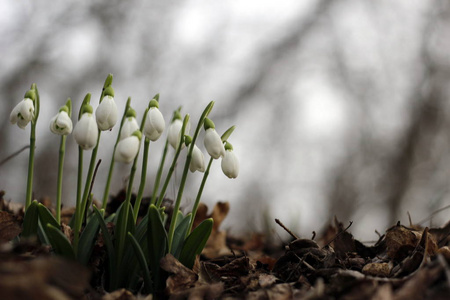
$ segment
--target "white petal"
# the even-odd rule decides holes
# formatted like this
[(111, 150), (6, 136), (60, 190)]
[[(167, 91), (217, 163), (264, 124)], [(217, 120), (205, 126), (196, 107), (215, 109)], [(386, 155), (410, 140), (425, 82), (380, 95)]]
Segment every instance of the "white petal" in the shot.
[(225, 154), (225, 151), (223, 143), (220, 137), (217, 133), (214, 128), (210, 128), (206, 130), (206, 131), (204, 139), (204, 144), (206, 149), (208, 153), (212, 158), (217, 159)]
[(168, 140), (170, 145), (175, 149), (176, 149), (180, 139), (180, 132), (182, 128), (182, 121), (177, 119), (178, 120), (174, 120), (169, 127), (168, 132)]
[(120, 135), (120, 140), (121, 140), (132, 135), (135, 131), (140, 129), (139, 125), (134, 117), (129, 117), (127, 118), (126, 118), (122, 127)]
[(189, 167), (191, 172), (200, 171), (200, 172), (204, 172), (205, 171), (205, 167), (204, 156), (201, 150), (195, 145), (194, 146), (191, 162)]
[(105, 96), (96, 110), (95, 114), (97, 123), (100, 130), (105, 131), (111, 129), (115, 125), (117, 121), (118, 115), (117, 107), (113, 97), (109, 96)]
[(16, 124), (19, 118), (19, 117), (21, 102), (14, 107), (10, 115), (10, 121), (12, 124)]
[(79, 121), (76, 125), (74, 129), (74, 137), (76, 141), (83, 149), (88, 150), (93, 148), (96, 144), (98, 136), (98, 129), (96, 121), (91, 113), (84, 113)]
[(227, 150), (222, 160), (221, 165), (223, 172), (227, 177), (231, 178), (235, 178), (238, 176), (239, 172), (239, 162), (236, 156), (233, 151)]
[(118, 142), (114, 157), (115, 161), (126, 163), (128, 163), (132, 162), (135, 158), (139, 150), (140, 142), (139, 138), (135, 137), (137, 136), (132, 135)]
[(154, 107), (153, 107), (148, 111), (147, 118), (144, 128), (144, 134), (149, 140), (154, 141), (158, 140), (162, 133), (163, 133), (165, 126), (165, 121), (162, 114), (161, 113), (158, 108)]
[(33, 119), (34, 115), (34, 104), (32, 100), (28, 98), (26, 98), (21, 102), (20, 109), (20, 113), (24, 120), (25, 120), (28, 122), (29, 122)]

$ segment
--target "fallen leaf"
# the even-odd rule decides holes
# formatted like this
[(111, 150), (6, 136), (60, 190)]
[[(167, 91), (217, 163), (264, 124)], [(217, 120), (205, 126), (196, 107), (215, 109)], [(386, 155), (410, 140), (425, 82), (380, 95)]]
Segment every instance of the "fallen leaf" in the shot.
[(18, 217), (8, 212), (4, 211), (0, 211), (0, 244), (11, 240), (22, 232), (22, 227), (18, 219)]

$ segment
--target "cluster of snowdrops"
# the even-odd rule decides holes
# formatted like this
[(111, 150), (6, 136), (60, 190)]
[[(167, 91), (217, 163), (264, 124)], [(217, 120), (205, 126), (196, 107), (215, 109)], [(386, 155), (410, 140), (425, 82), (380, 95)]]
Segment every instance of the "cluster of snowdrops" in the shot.
[[(72, 126), (72, 103), (69, 98), (50, 122), (50, 130), (61, 137), (59, 155), (56, 208), (55, 216), (43, 205), (32, 199), (34, 156), (36, 141), (36, 124), (39, 116), (40, 102), (39, 91), (34, 83), (26, 93), (24, 99), (11, 111), (10, 122), (24, 129), (31, 123), (29, 157), (25, 214), (22, 233), (17, 239), (37, 236), (42, 243), (51, 245), (56, 254), (88, 264), (100, 230), (107, 250), (107, 263), (103, 279), (104, 289), (111, 290), (124, 287), (137, 292), (158, 293), (164, 289), (164, 277), (160, 271), (159, 260), (170, 253), (186, 266), (192, 268), (196, 258), (201, 253), (212, 230), (213, 220), (209, 218), (193, 229), (194, 220), (204, 187), (213, 161), (220, 159), (223, 173), (230, 178), (237, 178), (239, 170), (239, 163), (228, 140), (234, 129), (233, 125), (220, 136), (216, 131), (214, 123), (208, 117), (214, 105), (211, 101), (204, 110), (191, 136), (189, 114), (182, 116), (180, 107), (173, 113), (154, 183), (149, 208), (144, 218), (139, 223), (137, 217), (146, 184), (147, 164), (150, 143), (159, 140), (166, 127), (166, 122), (159, 108), (159, 93), (150, 100), (139, 125), (136, 112), (131, 106), (131, 97), (127, 100), (110, 164), (102, 201), (102, 208), (97, 208), (93, 203), (92, 187), (99, 162), (96, 158), (102, 132), (111, 130), (119, 120), (118, 110), (114, 99), (113, 78), (111, 74), (105, 80), (95, 115), (88, 92), (81, 105), (76, 126)], [(61, 201), (63, 170), (66, 138), (71, 132), (78, 145), (78, 167), (76, 209), (69, 225), (73, 233), (73, 240), (66, 236), (61, 229)], [(115, 162), (131, 164), (125, 200), (116, 213), (105, 217), (105, 210), (109, 195), (109, 190)], [(186, 159), (171, 218), (166, 214), (163, 199), (181, 153), (186, 153)], [(203, 177), (191, 212), (184, 214), (179, 210), (188, 172), (203, 172)], [(131, 201), (135, 172), (138, 167), (139, 152), (143, 152), (141, 164), (142, 171), (137, 194), (133, 205)], [(204, 146), (210, 157), (209, 162), (205, 164), (205, 156), (195, 142), (204, 128)], [(162, 175), (170, 146), (175, 151), (164, 181)], [(90, 150), (90, 164), (85, 176), (83, 176), (83, 157)], [(111, 222), (115, 225), (112, 232), (107, 225)]]

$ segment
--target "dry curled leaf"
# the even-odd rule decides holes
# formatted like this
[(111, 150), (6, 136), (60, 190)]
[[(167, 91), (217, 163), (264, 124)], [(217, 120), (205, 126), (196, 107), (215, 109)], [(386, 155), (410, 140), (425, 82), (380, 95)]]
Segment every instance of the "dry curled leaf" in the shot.
[(0, 244), (11, 240), (22, 232), (22, 227), (19, 220), (18, 221), (18, 217), (8, 212), (4, 211), (0, 211)]

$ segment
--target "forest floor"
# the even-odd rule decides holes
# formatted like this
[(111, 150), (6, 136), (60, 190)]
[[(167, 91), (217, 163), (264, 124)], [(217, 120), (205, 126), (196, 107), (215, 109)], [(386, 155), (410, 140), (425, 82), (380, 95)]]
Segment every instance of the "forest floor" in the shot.
[[(215, 223), (211, 236), (203, 252), (192, 270), (185, 267), (169, 254), (161, 260), (160, 267), (167, 272), (166, 287), (164, 297), (170, 299), (361, 299), (369, 300), (389, 299), (450, 299), (450, 222), (439, 228), (431, 228), (397, 224), (386, 230), (374, 245), (365, 245), (352, 236), (351, 227), (358, 224), (343, 224), (335, 219), (318, 236), (314, 233), (311, 239), (299, 238), (279, 221), (275, 221), (291, 235), (291, 241), (283, 245), (275, 245), (269, 242), (263, 234), (255, 234), (246, 238), (235, 238), (220, 230), (220, 225), (228, 213), (229, 203), (217, 203), (209, 215), (204, 205), (199, 208), (196, 220), (212, 217)], [(11, 242), (22, 230), (23, 209), (11, 203), (6, 203), (0, 192), (0, 298), (12, 300), (19, 299), (100, 299), (104, 300), (153, 299), (147, 295), (136, 295), (126, 290), (119, 290), (108, 293), (102, 290), (100, 286), (106, 252), (101, 242), (97, 244), (88, 267), (52, 255), (50, 246), (42, 245), (35, 240), (23, 240), (18, 243)], [(65, 217), (69, 219), (73, 209), (65, 210)], [(117, 196), (108, 208), (114, 209), (114, 201), (120, 201)]]

